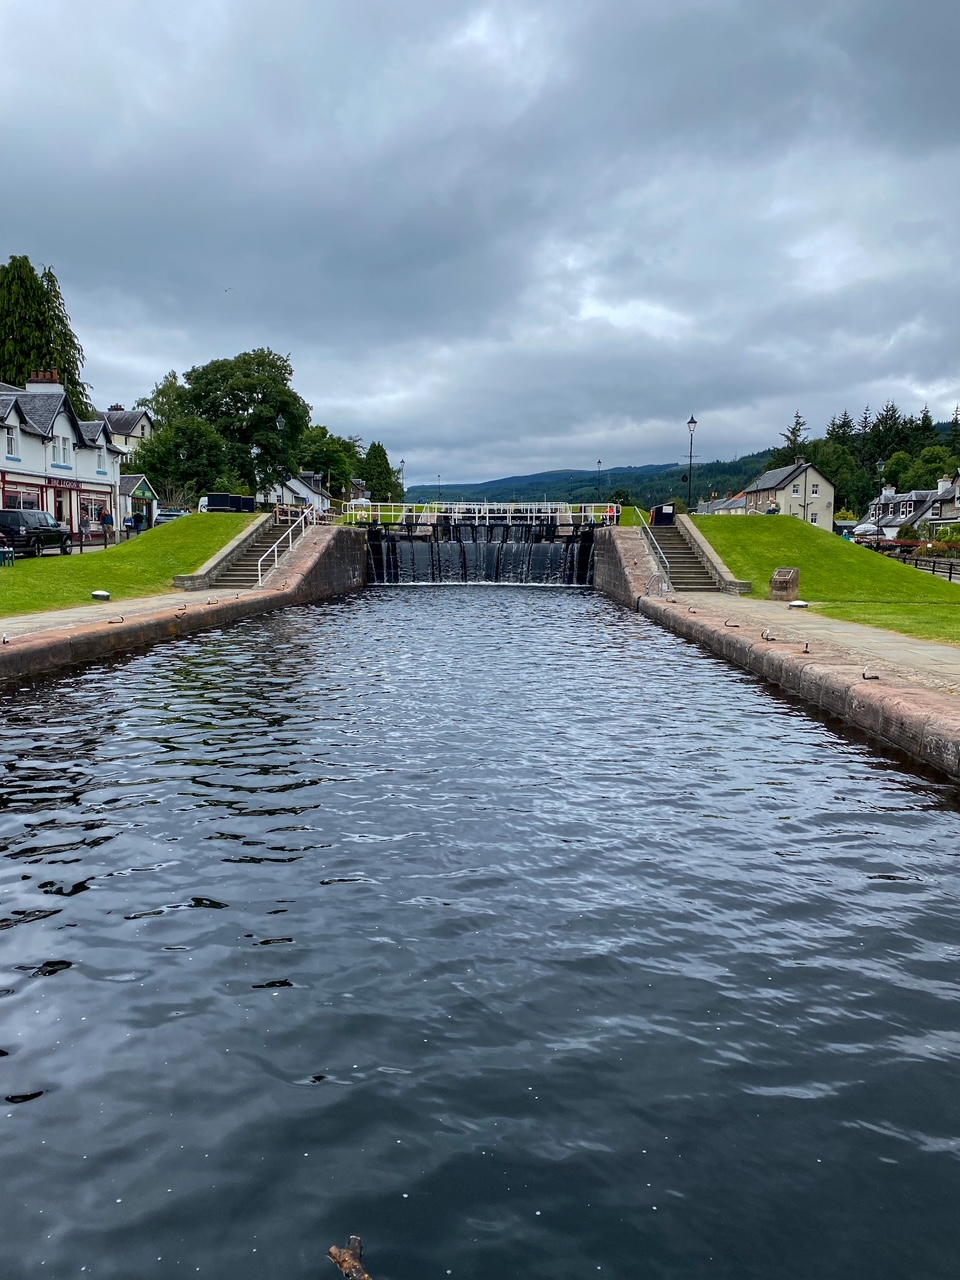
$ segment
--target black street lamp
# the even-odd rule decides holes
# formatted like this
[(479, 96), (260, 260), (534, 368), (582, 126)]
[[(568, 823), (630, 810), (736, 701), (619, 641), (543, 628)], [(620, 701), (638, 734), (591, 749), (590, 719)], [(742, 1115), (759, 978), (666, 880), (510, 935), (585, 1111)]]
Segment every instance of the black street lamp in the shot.
[(687, 480), (688, 486), (687, 507), (689, 512), (692, 505), (692, 471), (693, 451), (694, 435), (697, 425), (697, 421), (692, 414), (687, 423), (689, 434), (689, 456)]
[(878, 460), (879, 484), (879, 492), (875, 517), (875, 551), (879, 551), (881, 509), (882, 505), (884, 478), (884, 471), (885, 463), (882, 459)]
[(596, 498), (597, 505), (600, 503), (600, 471), (602, 463), (600, 459), (598, 459), (597, 466)]
[(441, 477), (439, 472), (437, 478), (437, 497), (438, 505), (442, 503)]

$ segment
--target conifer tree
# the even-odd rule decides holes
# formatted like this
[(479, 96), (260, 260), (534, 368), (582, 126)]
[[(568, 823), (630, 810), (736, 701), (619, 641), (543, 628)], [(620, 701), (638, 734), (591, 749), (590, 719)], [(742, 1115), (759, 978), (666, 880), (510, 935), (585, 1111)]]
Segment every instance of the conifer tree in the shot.
[(390, 465), (386, 450), (380, 442), (373, 441), (367, 449), (362, 468), (362, 474), (370, 490), (371, 500), (375, 502), (390, 501), (394, 496), (396, 477)]
[(13, 255), (5, 265), (0, 265), (0, 380), (21, 387), (34, 372), (56, 369), (78, 415), (82, 418), (91, 416), (93, 412), (81, 374), (84, 358), (83, 350), (73, 331), (56, 275), (51, 267), (46, 267), (39, 276), (28, 257)]

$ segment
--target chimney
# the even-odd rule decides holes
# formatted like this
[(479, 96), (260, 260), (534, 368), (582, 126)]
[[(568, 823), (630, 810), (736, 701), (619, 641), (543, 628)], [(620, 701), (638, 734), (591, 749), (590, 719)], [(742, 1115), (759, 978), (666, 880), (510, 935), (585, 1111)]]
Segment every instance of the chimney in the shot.
[(799, 466), (807, 464), (805, 457), (799, 455), (795, 457), (795, 465)]
[(952, 481), (950, 476), (944, 476), (938, 480), (938, 490), (937, 488), (938, 495), (941, 495), (949, 489), (952, 485)]
[(895, 487), (891, 484), (884, 484), (881, 497), (886, 501), (891, 501), (894, 497), (896, 492)]
[(122, 404), (116, 403), (109, 406), (108, 412), (125, 412), (125, 408)]
[(49, 390), (63, 390), (58, 369), (38, 371), (31, 374), (26, 381), (26, 389)]

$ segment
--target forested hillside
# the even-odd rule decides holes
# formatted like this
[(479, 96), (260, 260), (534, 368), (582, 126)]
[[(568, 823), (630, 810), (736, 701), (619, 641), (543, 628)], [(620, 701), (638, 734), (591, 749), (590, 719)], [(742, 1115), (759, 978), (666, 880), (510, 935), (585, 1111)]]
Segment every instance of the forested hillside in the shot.
[[(439, 491), (445, 501), (505, 502), (538, 500), (580, 502), (596, 502), (598, 493), (598, 472), (594, 470), (574, 470), (566, 469), (505, 478), (472, 484), (441, 483)], [(644, 466), (601, 469), (599, 473), (599, 498), (647, 508), (653, 504), (674, 499), (684, 503), (687, 491), (686, 464), (649, 464)], [(739, 491), (768, 465), (770, 451), (765, 451), (733, 461), (718, 461), (694, 465), (692, 486), (694, 501), (715, 492)], [(438, 485), (410, 485), (406, 491), (407, 501), (434, 502), (438, 496)]]

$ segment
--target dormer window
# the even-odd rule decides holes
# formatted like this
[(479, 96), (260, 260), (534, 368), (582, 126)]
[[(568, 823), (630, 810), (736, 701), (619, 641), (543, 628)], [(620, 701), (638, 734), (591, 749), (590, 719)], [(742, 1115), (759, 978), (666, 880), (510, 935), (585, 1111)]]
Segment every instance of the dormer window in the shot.
[(96, 456), (97, 471), (105, 471), (105, 457), (103, 448), (98, 448)]
[(5, 429), (6, 440), (5, 451), (8, 457), (17, 457), (17, 430), (14, 425), (8, 424)]

